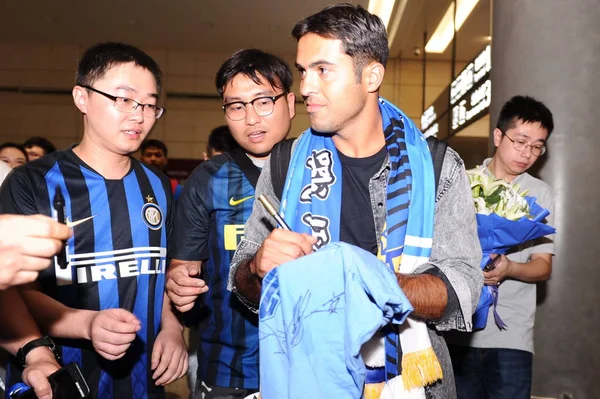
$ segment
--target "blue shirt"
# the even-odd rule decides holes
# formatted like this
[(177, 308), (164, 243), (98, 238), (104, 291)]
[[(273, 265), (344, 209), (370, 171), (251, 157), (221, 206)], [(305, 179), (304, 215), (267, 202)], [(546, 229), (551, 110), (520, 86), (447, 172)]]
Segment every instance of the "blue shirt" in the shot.
[(259, 313), (260, 321), (261, 394), (264, 399), (286, 398), (290, 399), (311, 398), (361, 398), (366, 370), (360, 354), (360, 347), (367, 341), (383, 326), (389, 323), (401, 324), (413, 309), (398, 285), (395, 274), (373, 255), (353, 245), (339, 242), (327, 245), (315, 253), (277, 267), (264, 277)]
[[(54, 265), (39, 274), (41, 291), (69, 307), (78, 309), (97, 310), (123, 308), (133, 313), (141, 322), (141, 330), (123, 358), (115, 361), (108, 361), (98, 355), (88, 340), (66, 340), (53, 337), (60, 346), (63, 364), (78, 362), (94, 398), (164, 398), (164, 388), (155, 386), (150, 368), (151, 353), (160, 325), (164, 292), (167, 249), (167, 240), (171, 226), (171, 194), (169, 182), (163, 175), (132, 158), (130, 171), (121, 179), (112, 180), (106, 179), (75, 155), (72, 150), (56, 152), (14, 170), (4, 183), (0, 195), (0, 212), (5, 213), (54, 215), (53, 205), (56, 193), (59, 189), (64, 199), (66, 220), (75, 224), (73, 236), (67, 241), (68, 263), (66, 270)], [(13, 369), (11, 383), (20, 376)]]
[(231, 388), (258, 389), (258, 317), (248, 310), (227, 288), (228, 277), (231, 259), (244, 232), (244, 225), (251, 213), (254, 200), (254, 186), (260, 172), (240, 148), (229, 153), (221, 154), (199, 165), (191, 174), (177, 203), (177, 213), (170, 257), (181, 260), (203, 261), (201, 276), (207, 283), (210, 289), (201, 299), (203, 307), (200, 312), (198, 359), (198, 379), (212, 385)]

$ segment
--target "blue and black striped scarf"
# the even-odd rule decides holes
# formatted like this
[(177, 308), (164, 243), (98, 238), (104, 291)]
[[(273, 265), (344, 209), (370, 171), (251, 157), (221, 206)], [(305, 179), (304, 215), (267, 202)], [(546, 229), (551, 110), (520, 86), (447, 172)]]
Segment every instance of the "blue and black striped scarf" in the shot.
[[(392, 104), (380, 98), (379, 105), (391, 169), (387, 185), (387, 211), (385, 227), (380, 239), (378, 257), (397, 273), (411, 273), (418, 266), (427, 262), (431, 253), (434, 220), (435, 180), (431, 155), (425, 138), (410, 119)], [(317, 135), (309, 128), (300, 137), (291, 159), (282, 197), (281, 214), (294, 232), (310, 234), (318, 239), (314, 248), (318, 249), (331, 242), (339, 241), (342, 192), (342, 168), (331, 136)], [(425, 324), (411, 319), (410, 327), (403, 325), (402, 330), (418, 328), (418, 336), (425, 334), (423, 340), (429, 343), (429, 348), (424, 348), (421, 341), (414, 348), (393, 330), (388, 334), (385, 341), (385, 381), (389, 380), (402, 373), (406, 388), (423, 386), (441, 378), (441, 370), (430, 345)], [(409, 354), (426, 350), (430, 362), (433, 353), (433, 367), (420, 365), (422, 357)], [(398, 358), (399, 352), (403, 353), (401, 367)], [(423, 369), (434, 369), (430, 374)], [(407, 379), (407, 370), (411, 376)]]

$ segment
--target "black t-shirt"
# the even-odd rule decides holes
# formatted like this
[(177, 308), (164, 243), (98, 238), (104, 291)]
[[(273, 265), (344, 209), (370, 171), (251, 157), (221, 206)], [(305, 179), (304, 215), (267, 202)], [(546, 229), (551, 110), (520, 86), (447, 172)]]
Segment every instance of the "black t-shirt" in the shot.
[[(376, 255), (377, 251), (377, 237), (370, 196), (369, 185), (370, 180), (380, 169), (386, 157), (387, 148), (383, 147), (378, 153), (366, 158), (351, 158), (338, 151), (343, 173), (341, 216), (340, 231), (340, 241), (355, 245)], [(447, 278), (436, 266), (423, 272), (440, 278), (444, 282), (448, 293), (448, 302), (442, 320), (447, 318), (458, 311), (460, 307), (457, 295)]]
[(338, 155), (342, 165), (343, 175), (340, 233), (340, 241), (352, 244), (377, 255), (377, 237), (370, 196), (369, 185), (370, 180), (380, 169), (386, 157), (387, 151), (385, 146), (374, 155), (364, 158), (351, 158), (338, 151)]

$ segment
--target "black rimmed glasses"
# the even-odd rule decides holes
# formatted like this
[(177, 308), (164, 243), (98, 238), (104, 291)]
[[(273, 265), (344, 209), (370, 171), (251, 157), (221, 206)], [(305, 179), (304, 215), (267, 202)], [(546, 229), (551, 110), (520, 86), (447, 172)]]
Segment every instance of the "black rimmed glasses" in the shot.
[(259, 117), (265, 117), (271, 115), (274, 110), (274, 106), (276, 101), (288, 93), (284, 92), (275, 96), (269, 96), (259, 97), (247, 102), (239, 101), (231, 102), (223, 105), (222, 108), (230, 120), (235, 121), (243, 120), (246, 116), (246, 105), (251, 104)]
[(136, 101), (132, 99), (126, 97), (122, 97), (114, 96), (110, 94), (103, 92), (92, 87), (85, 85), (78, 85), (84, 88), (104, 96), (114, 102), (114, 107), (119, 111), (127, 113), (131, 113), (135, 111), (138, 107), (142, 106), (142, 112), (145, 116), (157, 119), (161, 117), (165, 110), (165, 109), (161, 107), (154, 104), (143, 104)]
[(524, 151), (529, 147), (531, 148), (531, 152), (534, 156), (538, 157), (546, 153), (546, 146), (542, 144), (536, 145), (529, 144), (526, 140), (522, 139), (513, 139), (506, 134), (507, 133), (501, 132), (506, 137), (512, 142), (513, 148), (517, 151)]

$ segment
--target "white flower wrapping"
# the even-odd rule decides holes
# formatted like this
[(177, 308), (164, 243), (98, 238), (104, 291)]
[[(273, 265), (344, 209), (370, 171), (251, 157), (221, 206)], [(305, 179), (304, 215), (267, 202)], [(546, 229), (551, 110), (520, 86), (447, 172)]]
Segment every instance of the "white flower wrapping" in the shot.
[(497, 179), (492, 176), (485, 173), (484, 168), (481, 166), (467, 171), (470, 181), (472, 194), (477, 214), (488, 215), (494, 213), (501, 217), (514, 221), (521, 219), (523, 217), (531, 218), (529, 205), (525, 199), (528, 189), (523, 192), (519, 192), (519, 185), (510, 183), (502, 179)]

